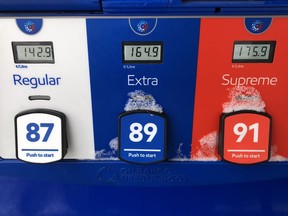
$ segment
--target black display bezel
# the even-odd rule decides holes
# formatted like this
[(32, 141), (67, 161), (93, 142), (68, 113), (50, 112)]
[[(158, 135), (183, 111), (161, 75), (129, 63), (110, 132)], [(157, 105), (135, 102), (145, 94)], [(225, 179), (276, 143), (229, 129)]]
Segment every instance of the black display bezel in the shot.
[[(142, 64), (159, 64), (163, 63), (163, 53), (164, 43), (161, 41), (145, 42), (141, 41), (143, 42), (122, 42), (122, 63)], [(160, 60), (125, 60), (125, 46), (129, 45), (134, 45), (145, 46), (149, 45), (154, 46), (152, 45), (157, 45), (161, 47), (160, 55)]]
[[(235, 41), (233, 46), (232, 59), (232, 63), (272, 63), (274, 58), (275, 49), (276, 45), (276, 41)], [(247, 44), (245, 45), (264, 44), (268, 44), (270, 45), (269, 56), (268, 54), (268, 59), (248, 59), (250, 58), (244, 59), (234, 59), (235, 45), (240, 45), (238, 44), (243, 45)]]
[[(38, 41), (40, 42), (32, 41), (29, 42), (27, 41), (23, 42), (12, 42), (12, 47), (14, 59), (15, 64), (16, 63), (20, 63), (37, 64), (53, 64), (55, 63), (54, 52), (53, 42), (49, 41)], [(22, 46), (20, 45), (25, 46), (30, 46), (28, 45), (35, 46), (40, 46), (42, 45), (47, 46), (51, 46), (52, 55), (52, 59), (50, 60), (19, 60), (18, 56), (17, 47), (18, 46)]]

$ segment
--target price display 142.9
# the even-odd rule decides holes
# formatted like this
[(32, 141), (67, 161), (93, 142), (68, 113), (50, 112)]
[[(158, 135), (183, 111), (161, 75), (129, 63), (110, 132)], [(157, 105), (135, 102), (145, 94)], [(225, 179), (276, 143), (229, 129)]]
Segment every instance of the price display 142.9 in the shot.
[(122, 59), (123, 63), (162, 63), (163, 59), (163, 42), (123, 42), (122, 46), (123, 50), (123, 57)]
[(55, 63), (53, 49), (53, 43), (51, 42), (12, 42), (12, 45), (14, 57), (14, 62), (17, 63), (28, 63), (32, 64), (43, 63)]

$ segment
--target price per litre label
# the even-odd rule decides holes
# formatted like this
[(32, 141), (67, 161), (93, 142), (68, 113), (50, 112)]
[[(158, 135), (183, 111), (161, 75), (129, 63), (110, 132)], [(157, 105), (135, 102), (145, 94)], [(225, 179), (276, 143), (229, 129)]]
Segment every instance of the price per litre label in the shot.
[(16, 154), (17, 158), (21, 160), (26, 162), (37, 163), (49, 163), (54, 162), (60, 160), (64, 157), (67, 152), (67, 141), (65, 117), (63, 113), (57, 111), (45, 109), (37, 109), (33, 110), (30, 110), (19, 113), (15, 118), (16, 144)]
[(219, 140), (219, 153), (224, 160), (235, 163), (242, 164), (251, 164), (263, 162), (269, 160), (270, 152), (271, 123), (271, 117), (269, 114), (252, 111), (239, 111), (234, 113), (223, 114), (221, 117), (221, 128)]
[(153, 163), (165, 160), (166, 149), (166, 117), (162, 114), (150, 111), (135, 111), (133, 112), (128, 112), (120, 115), (119, 120), (119, 158), (125, 161), (135, 163)]

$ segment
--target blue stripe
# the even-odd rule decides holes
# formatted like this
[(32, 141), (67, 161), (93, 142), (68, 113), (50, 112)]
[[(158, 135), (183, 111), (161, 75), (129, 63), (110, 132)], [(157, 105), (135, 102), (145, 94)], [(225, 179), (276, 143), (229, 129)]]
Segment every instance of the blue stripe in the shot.
[(60, 151), (57, 149), (22, 149), (22, 151)]

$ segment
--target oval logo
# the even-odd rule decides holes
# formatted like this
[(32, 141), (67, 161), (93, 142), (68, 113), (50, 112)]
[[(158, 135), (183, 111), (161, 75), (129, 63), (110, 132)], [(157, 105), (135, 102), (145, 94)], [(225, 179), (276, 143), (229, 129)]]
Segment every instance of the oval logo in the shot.
[(246, 18), (245, 21), (245, 26), (248, 31), (253, 34), (260, 34), (266, 31), (270, 26), (272, 22), (272, 18)]
[(43, 21), (42, 19), (16, 19), (16, 22), (20, 30), (26, 34), (27, 34), (31, 35), (36, 34), (40, 31), (42, 27)]
[(131, 29), (135, 34), (143, 36), (151, 34), (153, 32), (157, 25), (157, 18), (142, 18), (144, 19), (138, 18), (134, 19), (129, 19), (129, 24)]

